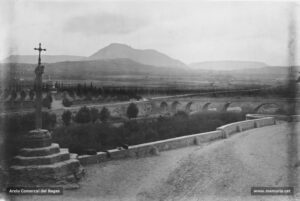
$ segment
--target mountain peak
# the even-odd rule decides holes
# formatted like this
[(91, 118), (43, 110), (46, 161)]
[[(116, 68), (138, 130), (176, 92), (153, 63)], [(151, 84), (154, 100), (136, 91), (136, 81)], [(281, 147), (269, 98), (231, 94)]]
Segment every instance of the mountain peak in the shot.
[(106, 47), (106, 48), (117, 47), (122, 47), (131, 48), (129, 45), (120, 43), (112, 43), (107, 46)]
[(89, 57), (90, 60), (100, 60), (111, 59), (126, 58), (142, 64), (157, 66), (176, 67), (185, 67), (185, 64), (178, 60), (176, 60), (166, 55), (155, 50), (145, 50), (137, 49), (133, 48), (126, 44), (116, 43), (111, 43), (111, 44), (101, 49)]

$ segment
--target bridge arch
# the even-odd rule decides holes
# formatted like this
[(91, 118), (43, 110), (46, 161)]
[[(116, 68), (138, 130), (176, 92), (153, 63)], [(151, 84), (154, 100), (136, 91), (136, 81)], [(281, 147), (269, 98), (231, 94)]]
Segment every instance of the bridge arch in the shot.
[(167, 102), (164, 101), (160, 103), (160, 109), (165, 112), (166, 110), (167, 112), (168, 106)]
[(205, 103), (202, 108), (203, 111), (207, 111), (209, 106), (211, 103), (209, 102), (207, 103)]
[(227, 111), (228, 107), (230, 106), (231, 102), (226, 102), (228, 103), (225, 103), (221, 110), (223, 112)]
[(180, 106), (180, 102), (176, 101), (174, 101), (171, 106), (171, 108), (173, 112), (177, 112), (177, 108), (179, 104)]
[(187, 103), (185, 109), (186, 112), (190, 112), (191, 110), (191, 105), (195, 102), (191, 101)]
[(281, 107), (279, 104), (275, 103), (263, 103), (259, 105), (255, 108), (254, 108), (253, 112), (256, 113), (263, 107), (267, 105), (271, 105), (276, 106), (279, 110)]

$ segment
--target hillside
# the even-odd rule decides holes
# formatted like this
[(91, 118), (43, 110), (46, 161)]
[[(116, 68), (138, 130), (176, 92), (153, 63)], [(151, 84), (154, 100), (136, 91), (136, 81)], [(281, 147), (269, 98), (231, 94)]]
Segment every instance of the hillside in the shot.
[[(180, 75), (183, 73), (185, 74), (187, 71), (183, 69), (173, 69), (171, 72), (170, 69), (166, 67), (160, 67), (148, 65), (141, 64), (136, 62), (129, 59), (109, 59), (105, 60), (99, 60), (77, 61), (60, 62), (54, 63), (50, 63), (45, 65), (45, 74), (46, 78), (49, 74), (52, 78), (63, 79), (86, 79), (84, 80), (102, 78), (103, 76), (114, 75), (124, 75), (122, 76), (130, 75), (134, 76), (135, 75)], [(24, 78), (30, 78), (34, 77), (34, 69), (37, 64), (12, 63), (7, 64), (0, 64), (0, 69), (2, 69), (9, 74), (15, 72)]]
[[(65, 61), (77, 61), (84, 60), (87, 58), (82, 56), (63, 55), (42, 55), (42, 62), (45, 63), (53, 63)], [(22, 63), (33, 64), (37, 64), (38, 58), (38, 56), (36, 55), (11, 55), (3, 60), (2, 63)]]
[(147, 49), (145, 50), (135, 49), (127, 45), (121, 44), (113, 43), (102, 49), (101, 49), (89, 57), (90, 60), (96, 60), (124, 58), (130, 59), (136, 62), (147, 65), (159, 66), (172, 67), (185, 67), (184, 63), (178, 60), (172, 58), (166, 55), (155, 50)]
[(229, 61), (210, 61), (193, 63), (189, 65), (192, 69), (212, 70), (224, 71), (233, 70), (234, 70), (255, 69), (264, 67), (268, 66), (268, 65), (262, 62), (246, 61), (231, 61), (227, 60)]
[[(258, 68), (255, 70), (250, 69), (219, 71), (212, 71), (197, 69), (190, 69), (161, 67), (146, 65), (127, 59), (108, 59), (106, 60), (91, 60), (79, 61), (61, 62), (45, 64), (45, 70), (44, 79), (73, 80), (97, 80), (101, 82), (109, 83), (114, 85), (118, 83), (122, 85), (126, 84), (135, 85), (149, 84), (159, 86), (163, 83), (178, 84), (182, 83), (182, 87), (187, 82), (193, 85), (215, 82), (216, 83), (225, 83), (229, 81), (233, 84), (239, 85), (243, 82), (260, 83), (271, 83), (286, 80), (288, 73), (288, 67), (268, 67)], [(34, 71), (36, 64), (11, 63), (9, 64), (0, 64), (0, 72), (2, 68), (6, 73), (2, 75), (7, 79), (14, 77), (19, 79), (32, 80), (34, 79)]]

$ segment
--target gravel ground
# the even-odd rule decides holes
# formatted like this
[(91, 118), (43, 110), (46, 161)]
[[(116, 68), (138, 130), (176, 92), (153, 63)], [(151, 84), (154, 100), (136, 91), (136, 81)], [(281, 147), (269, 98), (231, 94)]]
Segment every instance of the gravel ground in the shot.
[[(130, 159), (106, 162), (106, 163), (91, 165), (86, 167), (87, 175), (80, 183), (81, 188), (77, 190), (72, 190), (64, 191), (64, 196), (21, 196), (15, 197), (11, 200), (43, 200), (45, 201), (56, 200), (68, 201), (73, 200), (131, 200), (145, 201), (156, 200), (172, 200), (176, 201), (195, 200), (272, 200), (300, 200), (300, 197), (278, 196), (250, 196), (250, 188), (253, 186), (289, 186), (288, 173), (289, 173), (287, 151), (287, 143), (289, 136), (291, 124), (281, 124), (279, 125), (261, 128), (244, 132), (233, 136), (228, 139), (214, 142), (200, 146), (196, 146), (164, 152), (157, 156), (135, 159)], [(299, 168), (294, 168), (297, 172), (299, 181)], [(296, 126), (300, 129), (300, 123)]]

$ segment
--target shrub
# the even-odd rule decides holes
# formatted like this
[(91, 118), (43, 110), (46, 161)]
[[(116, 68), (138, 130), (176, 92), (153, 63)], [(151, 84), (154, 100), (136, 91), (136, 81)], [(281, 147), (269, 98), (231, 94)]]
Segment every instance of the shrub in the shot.
[(179, 114), (181, 115), (168, 118), (164, 117), (158, 118), (157, 121), (143, 121), (139, 122), (135, 120), (129, 120), (119, 127), (113, 127), (108, 124), (74, 124), (67, 127), (63, 126), (55, 129), (52, 136), (55, 142), (59, 143), (63, 147), (69, 148), (71, 152), (74, 152), (80, 154), (85, 153), (86, 149), (93, 149), (100, 151), (116, 148), (120, 143), (124, 144), (133, 145), (153, 141), (161, 140), (171, 138), (198, 133), (211, 131), (222, 125), (236, 121), (240, 121), (245, 119), (245, 116), (236, 113), (226, 112), (211, 112), (207, 112), (199, 113), (185, 118), (184, 112)]
[(91, 118), (90, 109), (85, 106), (83, 107), (81, 107), (79, 111), (77, 113), (74, 119), (75, 122), (80, 123), (87, 123), (91, 121)]
[(130, 103), (130, 104), (127, 109), (127, 116), (129, 119), (134, 118), (136, 118), (139, 111), (137, 105), (133, 103)]
[(66, 107), (70, 107), (72, 105), (72, 101), (65, 97), (62, 102), (63, 106)]
[(75, 93), (78, 97), (82, 97), (82, 95), (81, 91), (76, 91)]
[(102, 122), (106, 122), (110, 117), (110, 111), (105, 107), (104, 106), (99, 114), (99, 117)]
[(150, 128), (151, 129), (147, 130), (145, 137), (146, 142), (149, 142), (154, 141), (159, 139), (159, 134), (157, 133), (158, 132)]
[(4, 96), (5, 100), (10, 94), (10, 91), (7, 89), (5, 89), (4, 92)]
[(29, 94), (30, 100), (32, 100), (33, 101), (35, 94), (34, 90), (30, 90)]
[(14, 101), (17, 97), (17, 92), (16, 91), (12, 91), (11, 93), (11, 97), (10, 101)]
[(52, 130), (55, 126), (57, 122), (57, 118), (55, 113), (52, 113), (44, 112), (44, 116), (43, 117), (42, 122), (44, 126), (44, 128), (49, 129), (47, 130)]
[(26, 97), (26, 93), (23, 89), (20, 93), (21, 99), (23, 101), (24, 101)]
[(189, 117), (188, 114), (184, 111), (179, 111), (173, 116), (177, 118), (187, 119)]
[(66, 147), (70, 149), (70, 152), (81, 154), (84, 154), (86, 151), (86, 149), (94, 149), (97, 151), (102, 151), (108, 149), (115, 148), (120, 138), (117, 134), (116, 128), (108, 126), (107, 124), (73, 124), (67, 127), (62, 126), (54, 130), (52, 135), (53, 141), (59, 143), (61, 147)]
[(68, 110), (67, 110), (63, 112), (62, 116), (62, 120), (66, 126), (70, 125), (72, 117), (72, 113)]
[(90, 109), (90, 116), (91, 120), (93, 123), (96, 122), (97, 118), (98, 120), (99, 114), (99, 110), (98, 109), (93, 107), (93, 108)]
[[(3, 130), (7, 133), (12, 134), (26, 133), (31, 130), (35, 128), (35, 113), (27, 113), (22, 115), (18, 114), (12, 115), (10, 116), (2, 117), (4, 128)], [(56, 125), (56, 116), (54, 113), (42, 112), (42, 124), (43, 128), (50, 130)]]
[(71, 98), (75, 98), (75, 92), (73, 90), (70, 90), (69, 89), (68, 94)]
[(91, 92), (87, 92), (85, 96), (85, 100), (89, 101), (92, 100), (92, 93)]
[(47, 107), (49, 110), (51, 108), (51, 104), (53, 100), (53, 99), (51, 95), (51, 94), (48, 93), (46, 97), (42, 100), (43, 107)]

